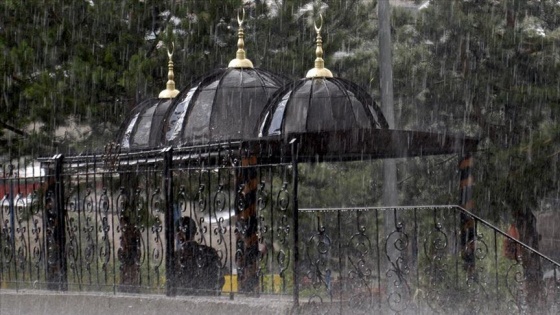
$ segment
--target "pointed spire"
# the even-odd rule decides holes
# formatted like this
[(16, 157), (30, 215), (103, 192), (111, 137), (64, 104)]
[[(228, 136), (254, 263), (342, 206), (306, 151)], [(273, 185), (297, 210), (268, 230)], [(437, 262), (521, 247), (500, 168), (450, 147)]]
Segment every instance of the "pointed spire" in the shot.
[(331, 71), (324, 67), (323, 52), (322, 42), (322, 38), (320, 33), (323, 25), (323, 19), (322, 14), (320, 16), (321, 24), (318, 28), (315, 21), (314, 25), (317, 35), (316, 44), (317, 42), (316, 53), (315, 68), (308, 70), (306, 77), (308, 78), (321, 77), (325, 77), (332, 78), (333, 76)]
[(173, 46), (171, 53), (168, 48), (167, 51), (169, 60), (168, 65), (169, 72), (168, 70), (168, 80), (166, 85), (166, 89), (160, 92), (159, 97), (160, 98), (172, 98), (176, 97), (179, 92), (175, 87), (174, 76), (173, 67), (173, 63), (172, 59), (174, 47), (174, 43), (172, 43), (172, 48)]
[(242, 9), (243, 15), (241, 19), (239, 16), (239, 11), (237, 18), (239, 27), (238, 30), (238, 45), (237, 43), (238, 49), (236, 55), (236, 59), (231, 60), (228, 66), (230, 68), (253, 68), (253, 64), (250, 60), (245, 58), (246, 54), (244, 48), (244, 35), (243, 24), (245, 17), (245, 11), (246, 10)]

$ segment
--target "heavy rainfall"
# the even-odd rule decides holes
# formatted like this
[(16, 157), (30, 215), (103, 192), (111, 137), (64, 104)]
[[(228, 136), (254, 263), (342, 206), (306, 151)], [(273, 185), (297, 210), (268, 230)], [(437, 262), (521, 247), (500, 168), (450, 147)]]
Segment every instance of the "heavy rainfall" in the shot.
[(560, 0), (3, 0), (0, 4), (0, 302), (1, 314), (76, 314), (124, 313), (397, 314), (557, 314), (560, 310), (560, 75)]

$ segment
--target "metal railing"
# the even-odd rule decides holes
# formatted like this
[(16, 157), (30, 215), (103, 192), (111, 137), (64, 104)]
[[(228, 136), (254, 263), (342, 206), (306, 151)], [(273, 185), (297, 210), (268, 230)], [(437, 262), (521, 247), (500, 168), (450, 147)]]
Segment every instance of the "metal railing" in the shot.
[[(382, 313), (528, 313), (537, 310), (550, 314), (560, 311), (560, 265), (537, 251), (513, 239), (494, 225), (458, 206), (438, 206), (338, 208), (298, 208), (297, 199), (298, 172), (293, 159), (269, 164), (255, 164), (250, 155), (237, 155), (227, 150), (207, 156), (203, 154), (179, 156), (168, 150), (142, 160), (137, 158), (108, 163), (97, 157), (75, 159), (58, 156), (43, 160), (41, 167), (28, 171), (16, 166), (6, 168), (0, 181), (4, 196), (0, 204), (0, 289), (43, 289), (79, 291), (157, 293), (171, 295), (182, 294), (178, 287), (176, 224), (180, 217), (189, 216), (196, 221), (196, 242), (214, 248), (219, 257), (219, 270), (225, 281), (217, 291), (190, 292), (196, 294), (216, 294), (232, 298), (241, 295), (293, 298), (294, 306), (302, 311), (326, 308), (341, 313), (378, 311)], [(475, 222), (473, 244), (461, 244), (461, 216), (466, 216)], [(504, 247), (513, 245), (515, 256), (504, 254)], [(465, 262), (465, 253), (472, 250), (474, 261)]]

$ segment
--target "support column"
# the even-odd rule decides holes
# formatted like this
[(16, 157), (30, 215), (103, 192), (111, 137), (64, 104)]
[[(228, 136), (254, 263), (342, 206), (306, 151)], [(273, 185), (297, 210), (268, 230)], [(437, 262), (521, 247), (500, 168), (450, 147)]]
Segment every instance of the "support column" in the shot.
[(50, 183), (47, 187), (45, 202), (45, 213), (47, 240), (47, 271), (46, 275), (47, 279), (47, 288), (53, 290), (65, 291), (68, 289), (67, 278), (66, 239), (66, 235), (65, 220), (66, 216), (64, 204), (64, 186), (62, 173), (63, 169), (63, 156), (59, 154), (52, 157), (55, 163), (54, 178), (50, 178)]
[(258, 238), (257, 231), (258, 227), (257, 212), (257, 191), (258, 185), (257, 170), (255, 166), (257, 163), (257, 157), (250, 152), (242, 152), (241, 163), (240, 167), (237, 171), (237, 175), (236, 180), (238, 189), (236, 201), (236, 226), (235, 230), (236, 238), (236, 251), (235, 258), (238, 271), (238, 285), (239, 291), (243, 293), (258, 294), (258, 259), (259, 255), (258, 248)]
[(166, 256), (165, 254), (166, 277), (166, 296), (176, 296), (176, 274), (175, 242), (175, 236), (173, 200), (173, 184), (171, 168), (172, 166), (172, 148), (168, 147), (162, 151), (164, 158), (164, 168), (163, 172), (164, 182), (163, 187), (165, 198), (165, 207), (166, 211), (165, 216), (165, 248)]
[(294, 310), (298, 310), (299, 306), (299, 234), (299, 215), (298, 211), (299, 207), (298, 200), (298, 182), (299, 178), (298, 167), (298, 146), (297, 139), (292, 139), (290, 143), (291, 147), (292, 170), (293, 178), (292, 177), (293, 185), (293, 207), (292, 211), (293, 219), (293, 231), (294, 253), (293, 276), (294, 289), (293, 294)]

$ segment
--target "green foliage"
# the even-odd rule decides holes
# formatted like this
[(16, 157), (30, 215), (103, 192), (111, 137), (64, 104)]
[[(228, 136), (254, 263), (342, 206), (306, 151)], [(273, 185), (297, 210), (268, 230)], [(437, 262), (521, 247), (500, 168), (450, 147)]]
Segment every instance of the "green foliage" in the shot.
[[(87, 1), (53, 0), (32, 2), (4, 1), (0, 2), (0, 121), (27, 134), (24, 138), (4, 129), (0, 142), (6, 155), (49, 155), (56, 151), (73, 153), (99, 149), (113, 137), (116, 129), (129, 110), (145, 98), (155, 95), (164, 88), (167, 74), (167, 47), (174, 42), (175, 80), (179, 89), (216, 67), (224, 67), (236, 55), (238, 8), (245, 7), (245, 50), (255, 65), (297, 79), (303, 77), (315, 59), (315, 32), (313, 28), (322, 13), (324, 20), (322, 32), (325, 64), (335, 75), (355, 82), (377, 96), (379, 87), (376, 1), (334, 1), (287, 0), (279, 2), (229, 0), (219, 1), (94, 0), (92, 5)], [(392, 26), (395, 104), (398, 128), (467, 134), (481, 138), (481, 153), (476, 156), (476, 197), (481, 213), (498, 219), (499, 214), (520, 204), (535, 209), (541, 197), (558, 195), (557, 174), (546, 170), (557, 169), (559, 139), (554, 135), (560, 110), (559, 74), (560, 68), (560, 8), (555, 1), (479, 1), (435, 0), (425, 9), (417, 11), (392, 7)], [(381, 165), (353, 164), (312, 165), (302, 167), (302, 205), (351, 206), (376, 203), (378, 196), (371, 191), (379, 191)], [(397, 163), (401, 204), (456, 203), (458, 198), (454, 156), (402, 160)], [(76, 124), (78, 132), (61, 132), (61, 126), (69, 127)], [(316, 195), (324, 189), (323, 196)]]

